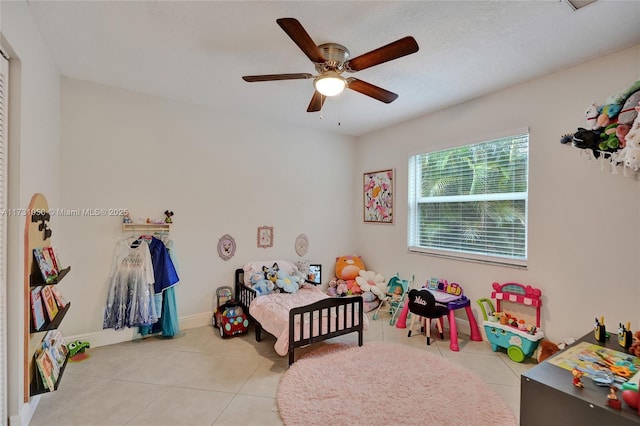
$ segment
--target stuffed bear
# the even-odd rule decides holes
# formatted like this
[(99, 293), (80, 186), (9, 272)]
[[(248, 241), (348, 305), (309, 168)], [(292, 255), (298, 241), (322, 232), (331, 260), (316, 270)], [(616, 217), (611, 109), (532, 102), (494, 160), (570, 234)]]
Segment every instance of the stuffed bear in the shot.
[(287, 293), (296, 293), (300, 286), (300, 279), (296, 276), (292, 276), (288, 274), (283, 270), (279, 270), (277, 273), (276, 284), (278, 288)]
[(354, 280), (358, 275), (359, 271), (365, 268), (360, 256), (354, 256), (342, 256), (336, 258), (336, 264), (335, 269), (337, 279), (348, 280)]
[(586, 122), (585, 127), (586, 130), (596, 130), (597, 126), (597, 120), (599, 113), (599, 106), (594, 103), (586, 110), (585, 115)]
[(346, 296), (348, 291), (348, 287), (345, 281), (341, 279), (338, 279), (337, 282), (336, 292), (338, 296)]

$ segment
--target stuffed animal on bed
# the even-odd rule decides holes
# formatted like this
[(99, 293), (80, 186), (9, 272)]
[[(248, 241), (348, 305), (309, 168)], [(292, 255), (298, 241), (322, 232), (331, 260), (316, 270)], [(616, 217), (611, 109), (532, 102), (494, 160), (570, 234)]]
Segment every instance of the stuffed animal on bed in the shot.
[(270, 281), (265, 279), (265, 275), (261, 272), (257, 272), (252, 274), (250, 278), (251, 284), (251, 288), (255, 290), (257, 295), (260, 296), (268, 294), (272, 292), (274, 288), (274, 284)]
[(276, 282), (276, 286), (283, 291), (287, 293), (296, 293), (300, 286), (300, 278), (296, 276), (292, 276), (288, 274), (283, 270), (279, 270), (277, 273)]
[(275, 284), (277, 279), (277, 274), (279, 270), (278, 264), (274, 263), (271, 267), (263, 266), (262, 271), (266, 280), (268, 280)]

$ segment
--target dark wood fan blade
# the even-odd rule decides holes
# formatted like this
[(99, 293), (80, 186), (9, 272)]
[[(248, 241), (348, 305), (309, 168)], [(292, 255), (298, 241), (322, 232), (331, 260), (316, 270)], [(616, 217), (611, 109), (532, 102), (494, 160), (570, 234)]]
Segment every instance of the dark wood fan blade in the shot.
[(276, 20), (278, 24), (285, 32), (298, 46), (313, 63), (322, 63), (326, 61), (322, 54), (315, 43), (300, 23), (299, 21), (294, 18), (281, 18)]
[(352, 77), (347, 79), (349, 89), (353, 90), (368, 96), (385, 103), (390, 103), (399, 97), (397, 94), (384, 89), (374, 85)]
[(389, 44), (349, 60), (345, 65), (348, 71), (358, 71), (395, 59), (417, 52), (419, 48), (414, 38), (410, 36), (408, 36)]
[(317, 91), (315, 91), (312, 98), (307, 110), (307, 112), (316, 112), (321, 110), (326, 97), (321, 94)]
[(242, 79), (248, 82), (275, 81), (280, 80), (308, 79), (313, 77), (313, 74), (303, 73), (294, 73), (292, 74), (279, 74), (261, 75), (247, 76), (243, 76)]

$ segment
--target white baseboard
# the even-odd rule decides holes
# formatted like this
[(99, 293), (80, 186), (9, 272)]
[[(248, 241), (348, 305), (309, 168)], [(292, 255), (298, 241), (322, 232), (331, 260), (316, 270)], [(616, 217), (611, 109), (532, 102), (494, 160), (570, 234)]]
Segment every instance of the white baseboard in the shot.
[[(68, 342), (79, 340), (85, 342), (89, 342), (92, 348), (145, 338), (138, 331), (138, 327), (134, 327), (116, 331), (112, 329), (98, 330), (100, 331), (74, 335), (66, 335), (64, 339)], [(181, 330), (193, 328), (211, 324), (211, 313), (204, 313), (183, 317), (179, 319), (179, 326)]]

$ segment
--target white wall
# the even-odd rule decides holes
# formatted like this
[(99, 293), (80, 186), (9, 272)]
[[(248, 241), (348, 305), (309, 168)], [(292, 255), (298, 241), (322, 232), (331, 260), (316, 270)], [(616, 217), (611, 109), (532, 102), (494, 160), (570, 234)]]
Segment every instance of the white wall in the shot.
[[(60, 138), (60, 91), (59, 74), (53, 59), (44, 44), (26, 2), (2, 2), (2, 46), (11, 55), (9, 77), (9, 162), (8, 199), (10, 208), (27, 208), (33, 194), (39, 192), (44, 193), (50, 202), (56, 202), (59, 196)], [(23, 346), (24, 312), (23, 293), (24, 273), (23, 241), (25, 217), (8, 217), (8, 256), (8, 342), (8, 412), (12, 425), (27, 424), (36, 404), (23, 404)], [(54, 239), (59, 236), (54, 229)]]
[[(640, 77), (640, 45), (630, 49), (395, 126), (359, 139), (354, 174), (356, 194), (361, 194), (362, 172), (393, 168), (397, 171), (396, 201), (396, 223), (392, 225), (363, 224), (360, 219), (356, 228), (358, 252), (362, 254), (366, 265), (388, 277), (398, 272), (405, 277), (415, 273), (418, 284), (433, 276), (459, 282), (472, 300), (490, 296), (491, 282), (517, 281), (541, 288), (543, 293), (542, 327), (553, 342), (568, 337), (580, 337), (592, 328), (595, 317), (603, 315), (610, 331), (616, 331), (619, 322), (631, 321), (633, 330), (640, 328), (639, 235), (639, 184), (637, 179), (601, 172), (599, 163), (588, 160), (579, 150), (560, 144), (560, 136), (584, 125), (584, 111), (593, 102), (603, 104), (608, 96), (627, 88)], [(510, 130), (530, 127), (529, 224), (529, 257), (527, 270), (490, 266), (407, 253), (407, 162), (409, 155), (452, 147), (510, 134)], [(361, 195), (356, 200), (357, 215), (361, 215)], [(479, 310), (474, 302), (474, 310), (480, 320)]]
[[(352, 202), (353, 139), (264, 122), (248, 117), (232, 117), (222, 112), (77, 80), (64, 78), (62, 85), (62, 203), (51, 208), (77, 209), (100, 208), (128, 208), (135, 217), (163, 218), (166, 208), (175, 212), (171, 233), (179, 260), (181, 282), (176, 288), (179, 316), (184, 320), (196, 317), (209, 323), (216, 287), (233, 284), (234, 270), (250, 260), (299, 259), (293, 248), (297, 234), (306, 233), (311, 244), (305, 258), (332, 268), (337, 254), (353, 254), (355, 214)], [(107, 295), (112, 254), (116, 241), (128, 235), (121, 232), (121, 217), (59, 217), (66, 239), (64, 255), (72, 265), (72, 271), (59, 286), (73, 304), (61, 327), (65, 335), (86, 335), (91, 342), (102, 329), (102, 314)], [(229, 261), (220, 260), (216, 251), (217, 241), (225, 234), (230, 234), (237, 243), (236, 255)], [(274, 248), (257, 248), (257, 230), (259, 226), (274, 226)], [(128, 329), (114, 339), (130, 339), (133, 332)]]

